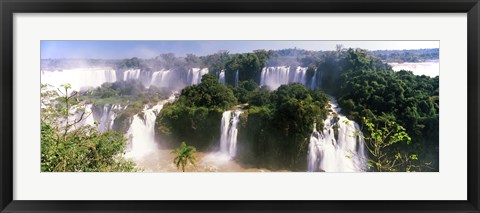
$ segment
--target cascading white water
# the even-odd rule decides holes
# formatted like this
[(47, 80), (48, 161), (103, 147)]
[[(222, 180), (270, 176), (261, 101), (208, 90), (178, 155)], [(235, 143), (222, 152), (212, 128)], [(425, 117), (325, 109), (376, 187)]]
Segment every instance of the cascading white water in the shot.
[(197, 84), (199, 84), (203, 75), (208, 74), (209, 71), (208, 68), (190, 68), (186, 73), (181, 71), (171, 70), (162, 70), (153, 72), (148, 85), (144, 85), (147, 87), (152, 86), (168, 88), (176, 90), (177, 89), (181, 89), (186, 86)]
[(147, 89), (152, 85), (161, 88), (168, 88), (172, 90), (182, 89), (183, 87), (200, 83), (202, 76), (209, 73), (208, 68), (193, 68), (186, 70), (163, 70), (151, 72), (138, 69), (131, 69), (123, 71), (123, 75), (117, 78), (115, 70), (108, 68), (78, 68), (74, 69), (65, 69), (61, 71), (53, 71), (41, 70), (41, 81), (43, 84), (48, 83), (55, 87), (60, 87), (62, 84), (71, 83), (72, 89), (78, 91), (97, 87), (107, 82), (126, 81), (136, 80), (143, 84)]
[(225, 71), (223, 70), (221, 70), (218, 77), (218, 81), (223, 84), (225, 84)]
[(127, 154), (127, 157), (135, 158), (137, 159), (154, 150), (158, 148), (154, 140), (154, 124), (156, 116), (152, 109), (145, 109), (143, 112), (144, 114), (142, 119), (138, 114), (134, 116), (130, 127), (127, 133), (127, 137), (131, 146), (131, 148)]
[(263, 86), (265, 85), (270, 87), (272, 90), (277, 89), (280, 85), (292, 83), (300, 83), (306, 85), (307, 81), (306, 76), (307, 67), (297, 67), (293, 70), (291, 67), (281, 66), (275, 67), (266, 67), (262, 69), (260, 85)]
[(88, 125), (95, 126), (95, 121), (92, 114), (92, 106), (94, 105), (90, 104), (87, 104), (85, 107), (85, 116), (87, 116), (83, 118), (86, 118), (82, 121), (84, 122), (83, 125)]
[(118, 111), (122, 109), (123, 108), (119, 105), (113, 104), (112, 105), (108, 104), (103, 106), (103, 110), (100, 117), (98, 127), (97, 127), (100, 132), (103, 132), (107, 131), (112, 130), (113, 123), (116, 117), (117, 110)]
[[(93, 117), (93, 112), (92, 107), (93, 109), (93, 104), (86, 104), (86, 105), (79, 107), (81, 106), (74, 106), (70, 108), (69, 113), (70, 111), (70, 115), (68, 118), (68, 125), (74, 124), (74, 127), (77, 128), (88, 125), (94, 127), (95, 127), (95, 120)], [(67, 125), (66, 121), (62, 121), (62, 126), (63, 126)]]
[(238, 87), (239, 79), (239, 73), (238, 69), (235, 73), (235, 79), (234, 86), (237, 87)]
[(129, 69), (131, 70), (127, 70), (123, 72), (123, 79), (124, 81), (135, 80), (139, 80), (140, 78), (141, 70), (139, 69)]
[(187, 80), (187, 84), (190, 85), (199, 84), (203, 75), (208, 74), (209, 71), (208, 68), (202, 68), (204, 69), (198, 68), (193, 68), (188, 71)]
[(74, 69), (66, 69), (59, 71), (53, 71), (41, 70), (41, 83), (45, 84), (49, 84), (57, 88), (64, 84), (68, 83), (72, 86), (72, 90), (79, 91), (100, 86), (106, 82), (113, 82), (117, 81), (116, 73), (114, 69), (108, 68), (78, 68)]
[(151, 85), (159, 87), (163, 87), (172, 88), (178, 85), (178, 81), (176, 78), (175, 72), (171, 70), (162, 70), (154, 72), (153, 73), (151, 79), (151, 81), (149, 87)]
[(97, 127), (98, 132), (104, 132), (112, 130), (113, 124), (118, 112), (124, 110), (128, 107), (115, 104), (108, 104), (101, 106), (101, 110), (95, 109), (94, 104), (85, 104), (84, 107), (80, 106), (75, 106), (70, 109), (70, 113), (74, 116), (70, 116), (69, 121), (70, 125), (74, 122), (79, 122), (74, 126), (77, 128), (87, 125), (94, 127)]
[(152, 81), (153, 75), (151, 71), (147, 71), (139, 69), (131, 69), (123, 71), (123, 81), (135, 81), (139, 82), (144, 86), (147, 88), (149, 88)]
[(315, 71), (315, 72), (310, 83), (310, 87), (308, 88), (313, 89), (317, 88), (317, 71)]
[[(323, 130), (317, 131), (315, 123), (310, 139), (308, 154), (308, 171), (311, 172), (321, 171), (330, 172), (351, 172), (366, 171), (366, 157), (364, 149), (364, 142), (358, 124), (342, 115), (338, 114), (340, 110), (337, 106), (337, 104), (334, 99), (329, 104), (332, 111), (324, 122), (324, 126)], [(336, 139), (334, 128), (338, 127), (338, 136)]]
[(240, 116), (243, 112), (240, 110), (236, 110), (234, 111), (225, 111), (222, 116), (221, 127), (220, 151), (221, 153), (230, 157), (231, 158), (235, 157), (236, 153), (237, 141), (238, 128), (238, 124), (240, 120)]
[(161, 101), (156, 105), (150, 108), (146, 105), (142, 113), (136, 114), (133, 118), (131, 125), (126, 134), (126, 138), (128, 138), (130, 147), (128, 152), (124, 155), (128, 158), (136, 159), (138, 160), (155, 150), (158, 149), (158, 145), (156, 143), (154, 139), (154, 129), (156, 117), (163, 107), (165, 103), (173, 101), (176, 97), (172, 95), (168, 100)]

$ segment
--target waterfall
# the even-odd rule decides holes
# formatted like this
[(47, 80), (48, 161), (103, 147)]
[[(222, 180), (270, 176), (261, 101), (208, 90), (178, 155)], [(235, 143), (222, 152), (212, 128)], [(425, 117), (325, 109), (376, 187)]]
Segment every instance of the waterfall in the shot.
[(176, 86), (178, 83), (177, 78), (176, 80), (175, 72), (171, 70), (161, 70), (159, 71), (153, 72), (149, 86), (152, 85), (160, 88), (163, 87), (171, 88)]
[(96, 127), (95, 120), (93, 117), (93, 104), (86, 104), (83, 106), (78, 105), (76, 106), (71, 106), (68, 111), (69, 111), (68, 116), (69, 117), (65, 118), (63, 112), (61, 113), (62, 115), (58, 117), (56, 117), (57, 121), (54, 121), (55, 123), (58, 122), (58, 125), (64, 128), (68, 125), (69, 132), (82, 127), (87, 126)]
[[(324, 122), (324, 126), (323, 130), (317, 131), (315, 123), (314, 128), (310, 138), (308, 153), (308, 171), (311, 172), (321, 171), (330, 172), (351, 172), (366, 171), (366, 158), (363, 138), (358, 125), (353, 121), (348, 120), (345, 116), (338, 114), (340, 110), (337, 105), (334, 99), (329, 103), (331, 111), (327, 118)], [(338, 128), (338, 136), (336, 139), (334, 128)]]
[[(113, 123), (116, 117), (118, 111), (122, 109), (123, 108), (119, 105), (113, 104), (107, 104), (103, 106), (103, 109), (100, 115), (98, 120), (99, 122), (98, 127), (97, 127), (100, 132), (104, 132), (107, 131), (112, 130)], [(95, 112), (94, 115), (96, 114)]]
[(145, 109), (141, 112), (143, 112), (143, 117), (141, 118), (139, 114), (134, 116), (130, 127), (127, 132), (127, 137), (129, 141), (131, 148), (127, 154), (127, 156), (134, 158), (139, 158), (152, 151), (157, 149), (157, 145), (154, 140), (154, 127), (156, 115), (152, 109)]
[(58, 71), (53, 71), (41, 70), (41, 83), (45, 84), (49, 84), (57, 88), (64, 84), (68, 83), (72, 86), (72, 90), (79, 91), (100, 86), (106, 82), (113, 82), (117, 81), (116, 73), (114, 69), (108, 68), (78, 68), (74, 69), (66, 69)]
[(74, 115), (70, 117), (69, 122), (71, 123), (77, 121), (82, 117), (81, 121), (75, 125), (76, 129), (86, 125), (89, 125), (93, 127), (97, 127), (98, 132), (104, 132), (112, 130), (113, 124), (118, 112), (125, 110), (127, 106), (123, 107), (121, 105), (113, 104), (108, 104), (101, 106), (96, 106), (93, 104), (87, 104), (83, 107), (79, 106), (75, 106), (70, 109), (70, 113)]
[(260, 85), (263, 86), (265, 85), (270, 87), (272, 90), (277, 89), (280, 85), (292, 83), (300, 83), (306, 85), (307, 81), (306, 76), (307, 67), (297, 67), (293, 70), (291, 67), (283, 66), (278, 66), (276, 67), (266, 67), (262, 69), (261, 76)]
[(223, 70), (221, 70), (219, 74), (218, 80), (220, 83), (225, 84), (225, 71)]
[(193, 68), (189, 70), (188, 71), (187, 80), (187, 84), (190, 85), (199, 84), (203, 75), (208, 74), (209, 71), (208, 68), (202, 68), (204, 69), (198, 68)]
[(238, 124), (240, 120), (240, 116), (243, 112), (240, 110), (236, 110), (234, 111), (225, 111), (222, 116), (221, 127), (220, 151), (223, 154), (228, 156), (232, 158), (235, 157), (236, 153), (236, 148), (238, 129)]
[(315, 71), (311, 81), (310, 84), (310, 89), (315, 89), (317, 85), (317, 71)]
[(163, 107), (165, 103), (173, 101), (176, 97), (172, 95), (169, 99), (160, 102), (154, 106), (149, 109), (147, 104), (141, 113), (134, 115), (131, 125), (126, 134), (126, 138), (128, 138), (129, 146), (129, 151), (125, 154), (127, 158), (139, 159), (157, 149), (158, 149), (158, 146), (154, 139), (154, 130), (156, 117)]
[(151, 85), (161, 88), (169, 88), (174, 90), (178, 89), (182, 89), (183, 87), (200, 83), (202, 76), (209, 73), (208, 68), (192, 68), (186, 71), (178, 70), (163, 70), (152, 72), (149, 82), (144, 86), (148, 87)]
[(123, 72), (123, 80), (125, 81), (134, 80), (138, 80), (140, 79), (140, 75), (141, 71), (140, 69), (129, 69), (131, 70), (127, 70)]
[(85, 113), (82, 121), (79, 123), (81, 126), (86, 125), (95, 126), (95, 121), (92, 114), (92, 108), (93, 104), (89, 104), (85, 105)]
[(132, 81), (132, 80), (140, 82), (141, 84), (147, 88), (149, 88), (152, 80), (153, 75), (151, 71), (149, 71), (138, 69), (130, 69), (123, 72), (123, 81)]
[(148, 89), (151, 85), (161, 88), (168, 88), (172, 90), (178, 90), (183, 88), (183, 87), (200, 83), (202, 76), (209, 73), (209, 68), (193, 68), (186, 70), (171, 70), (147, 71), (139, 69), (131, 69), (123, 71), (123, 75), (117, 78), (115, 70), (108, 68), (77, 68), (75, 69), (66, 69), (59, 71), (53, 71), (41, 70), (41, 82), (50, 84), (55, 87), (59, 87), (63, 84), (68, 83), (72, 84), (72, 89), (78, 91), (100, 86), (104, 83), (108, 82), (125, 81), (129, 81), (133, 80), (138, 81)]
[(238, 87), (239, 79), (239, 73), (238, 69), (235, 73), (235, 79), (234, 86), (237, 87)]
[(192, 68), (185, 72), (177, 70), (162, 70), (153, 72), (148, 85), (144, 85), (147, 87), (151, 85), (161, 88), (163, 87), (172, 89), (177, 90), (175, 89), (180, 89), (186, 86), (197, 84), (200, 84), (202, 76), (209, 73), (208, 68)]

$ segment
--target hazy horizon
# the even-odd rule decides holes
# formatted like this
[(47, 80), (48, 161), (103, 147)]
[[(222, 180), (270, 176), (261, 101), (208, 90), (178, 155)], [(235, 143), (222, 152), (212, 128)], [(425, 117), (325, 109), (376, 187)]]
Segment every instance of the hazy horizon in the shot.
[(324, 51), (335, 50), (337, 44), (343, 45), (344, 48), (359, 48), (366, 49), (370, 51), (381, 50), (403, 50), (430, 49), (439, 48), (439, 41), (332, 41), (289, 41), (285, 40), (281, 41), (273, 41), (269, 40), (265, 41), (226, 40), (200, 40), (178, 41), (81, 41), (41, 41), (41, 59), (98, 59), (102, 60), (117, 59), (123, 59), (135, 57), (145, 59), (153, 58), (161, 54), (172, 53), (178, 56), (184, 56), (187, 54), (194, 54), (198, 56), (203, 56), (215, 53), (219, 51), (225, 50), (231, 53), (245, 53), (260, 49), (271, 50), (291, 49), (295, 48), (313, 51)]

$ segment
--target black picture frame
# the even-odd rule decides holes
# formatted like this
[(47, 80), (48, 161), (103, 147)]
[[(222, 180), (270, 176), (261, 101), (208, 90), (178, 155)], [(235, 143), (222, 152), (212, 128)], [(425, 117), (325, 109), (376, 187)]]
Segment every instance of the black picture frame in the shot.
[[(0, 132), (1, 139), (0, 148), (0, 212), (163, 212), (188, 212), (192, 211), (205, 212), (271, 212), (275, 211), (290, 212), (311, 212), (315, 211), (332, 212), (435, 212), (480, 212), (479, 185), (480, 180), (479, 173), (479, 140), (480, 130), (478, 125), (480, 118), (479, 110), (480, 80), (479, 70), (480, 60), (479, 23), (480, 5), (478, 0), (341, 0), (334, 1), (328, 0), (176, 0), (71, 0), (0, 0), (1, 20), (1, 55), (0, 59), (1, 71), (0, 79), (1, 83)], [(468, 196), (466, 201), (304, 201), (19, 201), (13, 200), (13, 162), (12, 149), (14, 141), (13, 134), (13, 112), (15, 108), (13, 101), (13, 13), (96, 13), (138, 12), (145, 13), (178, 13), (229, 12), (233, 13), (258, 12), (275, 13), (279, 12), (312, 13), (344, 13), (467, 13), (468, 25), (468, 120)]]

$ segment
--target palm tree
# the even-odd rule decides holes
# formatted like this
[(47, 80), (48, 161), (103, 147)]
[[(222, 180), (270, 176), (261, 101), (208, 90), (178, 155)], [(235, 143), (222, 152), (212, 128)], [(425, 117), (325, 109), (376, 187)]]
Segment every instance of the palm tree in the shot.
[(187, 146), (186, 142), (182, 142), (181, 146), (177, 149), (176, 149), (171, 152), (172, 154), (176, 154), (176, 156), (173, 161), (177, 168), (177, 170), (181, 168), (183, 172), (185, 172), (185, 168), (188, 164), (189, 163), (195, 166), (196, 160), (194, 155), (196, 151), (196, 148), (192, 146)]

